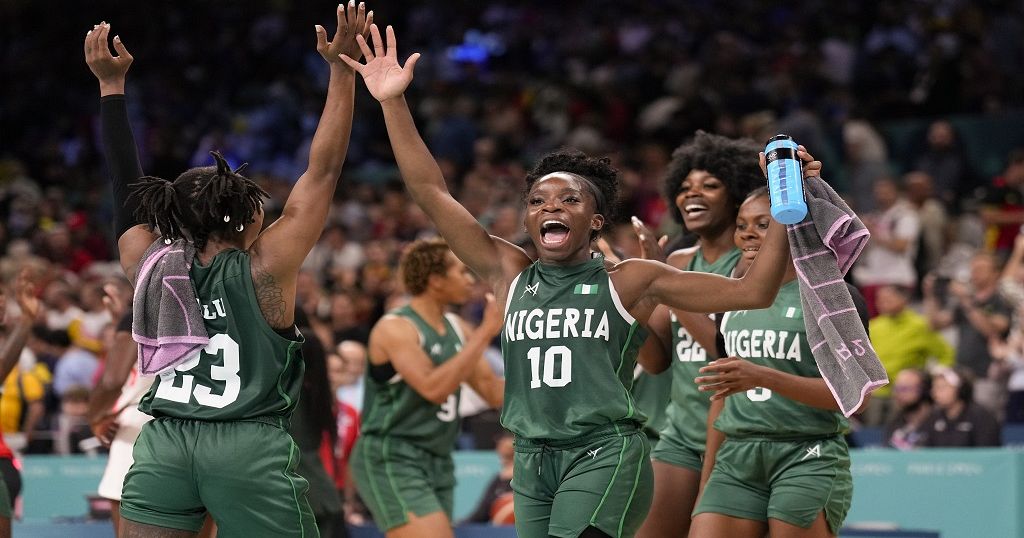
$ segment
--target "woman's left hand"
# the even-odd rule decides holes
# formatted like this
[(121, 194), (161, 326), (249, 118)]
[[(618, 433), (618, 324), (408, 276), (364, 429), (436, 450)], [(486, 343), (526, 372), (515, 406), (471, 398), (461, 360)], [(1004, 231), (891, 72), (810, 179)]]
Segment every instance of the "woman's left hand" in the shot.
[(763, 375), (764, 367), (736, 357), (728, 357), (713, 361), (699, 370), (702, 375), (694, 379), (701, 392), (715, 391), (711, 396), (711, 400), (718, 400), (734, 394), (757, 388), (763, 383)]
[[(797, 157), (803, 162), (803, 174), (804, 178), (821, 178), (821, 170), (823, 166), (821, 162), (816, 160), (806, 149), (803, 145), (798, 145)], [(767, 178), (766, 157), (764, 153), (760, 151), (759, 156), (759, 163), (763, 173)]]

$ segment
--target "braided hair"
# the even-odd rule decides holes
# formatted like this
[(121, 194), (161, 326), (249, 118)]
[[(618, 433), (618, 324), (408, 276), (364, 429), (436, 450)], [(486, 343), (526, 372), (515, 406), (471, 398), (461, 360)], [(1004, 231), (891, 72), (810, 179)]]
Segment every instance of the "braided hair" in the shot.
[[(614, 220), (618, 201), (619, 171), (612, 166), (609, 158), (595, 158), (575, 149), (563, 149), (545, 155), (526, 176), (526, 187), (524, 194), (528, 193), (533, 184), (542, 177), (555, 172), (565, 172), (583, 177), (591, 184), (586, 187), (594, 190), (593, 195), (596, 203), (595, 212), (604, 216), (606, 224)], [(591, 240), (595, 240), (602, 230), (591, 230)]]
[(245, 163), (233, 171), (219, 152), (211, 151), (217, 165), (189, 169), (172, 182), (158, 177), (144, 176), (131, 186), (133, 190), (131, 195), (139, 202), (136, 217), (153, 229), (157, 229), (165, 239), (190, 238), (197, 250), (202, 250), (211, 236), (228, 237), (241, 233), (245, 225), (254, 222), (256, 214), (260, 210), (264, 198), (269, 198), (269, 194), (256, 183), (240, 174)]

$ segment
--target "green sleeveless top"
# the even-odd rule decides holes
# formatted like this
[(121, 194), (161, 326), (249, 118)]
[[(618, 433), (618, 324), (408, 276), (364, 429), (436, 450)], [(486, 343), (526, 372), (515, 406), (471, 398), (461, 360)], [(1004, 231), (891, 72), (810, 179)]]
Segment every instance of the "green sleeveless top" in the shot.
[[(701, 393), (693, 379), (699, 376), (699, 369), (707, 364), (709, 354), (688, 332), (677, 320), (674, 311), (671, 315), (672, 345), (672, 376), (671, 403), (674, 407), (672, 416), (676, 421), (676, 430), (682, 433), (685, 440), (692, 446), (704, 446), (706, 442), (706, 422), (710, 404), (709, 393)], [(699, 249), (687, 265), (686, 270), (690, 271), (730, 276), (741, 257), (742, 251), (735, 247), (721, 256), (713, 263), (708, 263)], [(718, 357), (711, 357), (711, 361)]]
[[(721, 329), (728, 354), (787, 373), (804, 377), (821, 377), (807, 341), (806, 336), (798, 282), (794, 280), (782, 286), (772, 306), (766, 309), (729, 312), (723, 317)], [(766, 388), (756, 388), (741, 394), (734, 394), (725, 399), (725, 407), (714, 426), (728, 437), (785, 438), (818, 437), (843, 433), (848, 430), (848, 421), (838, 412), (815, 408), (783, 397)]]
[[(394, 373), (387, 379), (376, 379), (369, 368), (367, 372), (361, 424), (361, 434), (398, 438), (439, 456), (447, 456), (452, 452), (459, 429), (459, 417), (458, 412), (460, 393), (459, 389), (449, 396), (444, 404), (439, 405), (427, 400), (402, 380), (400, 374)], [(440, 334), (407, 304), (385, 315), (410, 320), (416, 328), (422, 348), (436, 366), (442, 364), (462, 349), (463, 337), (457, 317), (446, 313), (444, 334)]]
[(294, 409), (300, 392), (304, 367), (300, 352), (303, 339), (297, 329), (293, 329), (294, 339), (285, 338), (267, 323), (257, 302), (248, 253), (233, 248), (217, 254), (207, 267), (195, 260), (189, 273), (201, 307), (210, 342), (206, 347), (172, 370), (158, 375), (149, 391), (140, 402), (139, 409), (151, 415), (217, 421), (249, 419), (259, 417), (279, 418), (282, 426)]
[(506, 396), (501, 417), (502, 425), (519, 437), (559, 441), (580, 437), (598, 428), (625, 421), (643, 422), (644, 418), (635, 405), (630, 392), (637, 353), (646, 336), (646, 331), (623, 307), (608, 275), (601, 256), (569, 267), (536, 262), (522, 271), (511, 283), (505, 309), (505, 325), (502, 335), (502, 350), (505, 364)]

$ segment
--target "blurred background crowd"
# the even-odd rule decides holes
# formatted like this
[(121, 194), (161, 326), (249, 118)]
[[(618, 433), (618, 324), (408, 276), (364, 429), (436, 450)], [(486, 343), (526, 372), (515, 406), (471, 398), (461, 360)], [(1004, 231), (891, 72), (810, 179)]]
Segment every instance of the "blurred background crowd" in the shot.
[[(989, 0), (770, 3), (757, 1), (534, 2), (379, 2), (378, 22), (397, 26), (401, 55), (422, 51), (411, 96), (417, 120), (453, 191), (493, 234), (525, 246), (521, 212), (524, 171), (537, 156), (565, 145), (610, 157), (621, 172), (623, 198), (608, 241), (626, 257), (639, 254), (628, 218), (633, 215), (685, 245), (661, 195), (661, 181), (672, 150), (699, 130), (763, 141), (777, 132), (789, 133), (825, 163), (824, 176), (845, 194), (874, 235), (852, 276), (872, 308), (871, 336), (892, 380), (858, 425), (884, 429), (884, 442), (903, 449), (927, 443), (970, 445), (998, 444), (1001, 423), (1024, 421), (1024, 70), (1024, 9), (1020, 2)], [(98, 137), (98, 91), (81, 57), (81, 38), (101, 13), (137, 58), (129, 74), (129, 107), (146, 174), (172, 178), (189, 167), (210, 164), (209, 150), (218, 149), (272, 193), (267, 222), (271, 222), (300, 173), (324, 98), (327, 71), (314, 48), (313, 24), (330, 24), (320, 3), (284, 1), (139, 3), (61, 3), (58, 17), (46, 3), (10, 0), (0, 4), (3, 20), (45, 21), (46, 33), (23, 26), (0, 34), (3, 98), (0, 112), (0, 277), (7, 283), (26, 265), (41, 277), (45, 308), (19, 366), (4, 383), (0, 427), (15, 449), (30, 453), (77, 453), (91, 434), (84, 415), (90, 391), (101, 374), (115, 322), (102, 306), (102, 284), (114, 282), (130, 294), (114, 256), (109, 192)], [(387, 310), (405, 299), (394, 270), (403, 245), (432, 233), (430, 224), (401, 188), (378, 107), (359, 84), (351, 146), (329, 225), (303, 267), (298, 301), (330, 355), (332, 385), (341, 401), (358, 411), (368, 329)], [(462, 447), (493, 448), (498, 429), (496, 414), (467, 397)], [(467, 317), (479, 319), (480, 299), (464, 307)], [(971, 435), (961, 435), (964, 416), (972, 419)], [(925, 422), (943, 430), (921, 437)], [(500, 371), (500, 356), (495, 350), (490, 361)], [(7, 318), (19, 314), (11, 299)]]

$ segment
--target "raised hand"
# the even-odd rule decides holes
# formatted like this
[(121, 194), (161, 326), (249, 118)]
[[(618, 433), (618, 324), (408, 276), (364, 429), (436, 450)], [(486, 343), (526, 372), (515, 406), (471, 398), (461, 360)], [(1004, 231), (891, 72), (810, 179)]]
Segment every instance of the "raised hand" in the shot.
[(337, 8), (337, 30), (332, 40), (328, 42), (326, 31), (323, 26), (315, 25), (317, 40), (317, 52), (330, 64), (342, 64), (341, 54), (358, 60), (362, 55), (359, 45), (356, 40), (356, 36), (362, 36), (365, 40), (373, 21), (373, 12), (365, 13), (365, 2), (360, 2), (357, 8), (355, 0), (350, 0), (346, 9), (344, 4), (339, 4)]
[(85, 57), (87, 64), (100, 83), (102, 94), (104, 89), (117, 90), (122, 94), (127, 71), (134, 60), (118, 36), (114, 36), (113, 45), (118, 55), (113, 56), (106, 41), (110, 30), (110, 24), (103, 22), (95, 26), (86, 35), (84, 45)]
[[(816, 160), (806, 149), (803, 145), (798, 145), (797, 157), (803, 162), (803, 178), (816, 178), (821, 179), (821, 170), (823, 166), (821, 162)], [(759, 152), (759, 163), (763, 173), (767, 178), (766, 158), (764, 152)]]
[(493, 337), (499, 335), (504, 325), (503, 312), (501, 307), (497, 302), (495, 296), (491, 293), (486, 293), (486, 303), (483, 318), (478, 329)]
[(666, 259), (664, 252), (664, 247), (667, 242), (668, 237), (664, 235), (660, 238), (656, 238), (656, 234), (649, 229), (638, 217), (634, 216), (631, 219), (631, 223), (638, 238), (641, 251), (641, 257), (644, 259), (656, 260), (664, 263)]
[(115, 284), (104, 284), (103, 289), (105, 294), (102, 300), (105, 308), (116, 323), (120, 319), (124, 316), (127, 307), (121, 297), (121, 292)]
[(37, 293), (37, 288), (36, 283), (32, 277), (30, 269), (24, 268), (17, 278), (15, 285), (15, 295), (17, 303), (22, 312), (23, 320), (28, 320), (32, 323), (39, 318), (42, 310), (42, 305)]
[(393, 28), (389, 25), (386, 29), (387, 41), (386, 50), (377, 25), (373, 24), (370, 29), (375, 50), (371, 51), (364, 38), (360, 35), (355, 37), (362, 52), (366, 58), (366, 64), (360, 63), (348, 55), (342, 54), (342, 60), (361, 75), (372, 96), (380, 102), (402, 96), (412, 80), (414, 68), (420, 56), (419, 52), (412, 54), (407, 60), (404, 67), (398, 64), (396, 40)]

